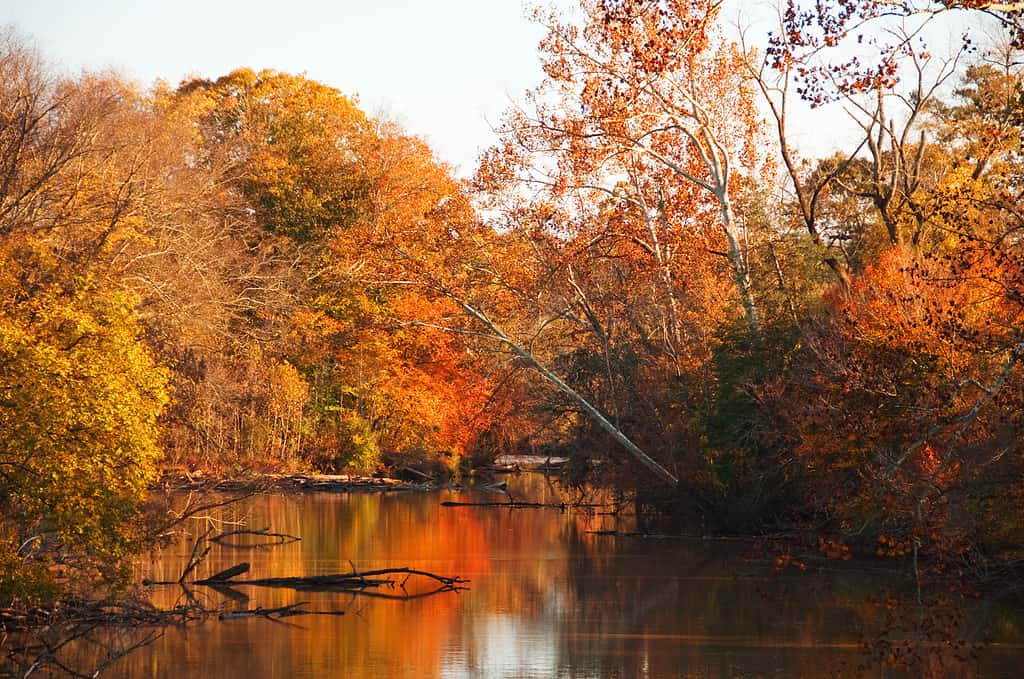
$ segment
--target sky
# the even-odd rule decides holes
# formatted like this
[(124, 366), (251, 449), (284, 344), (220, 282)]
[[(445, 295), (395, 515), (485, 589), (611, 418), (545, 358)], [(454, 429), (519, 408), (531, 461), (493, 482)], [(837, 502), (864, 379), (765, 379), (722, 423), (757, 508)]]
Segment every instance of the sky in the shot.
[[(160, 78), (173, 85), (190, 76), (214, 78), (241, 67), (299, 73), (358, 97), (364, 111), (398, 120), (407, 130), (426, 139), (440, 159), (450, 164), (462, 177), (472, 172), (478, 153), (495, 141), (492, 129), (504, 109), (542, 79), (536, 47), (544, 31), (528, 19), (521, 0), (0, 0), (0, 25), (8, 24), (32, 40), (50, 62), (70, 73), (112, 67), (144, 85)], [(819, 156), (848, 145), (854, 130), (843, 111), (812, 113), (804, 109), (792, 124), (804, 154)], [(731, 0), (721, 14), (728, 23), (741, 16), (744, 23), (764, 14), (768, 0)], [(574, 0), (554, 0), (560, 7), (572, 7)]]
[(441, 159), (451, 164), (461, 175), (472, 171), (478, 152), (493, 142), (492, 126), (509, 104), (542, 77), (535, 49), (543, 31), (528, 20), (521, 0), (159, 0), (0, 0), (0, 25), (7, 24), (32, 40), (49, 62), (70, 73), (111, 67), (146, 85), (160, 77), (173, 85), (190, 76), (217, 77), (241, 66), (299, 73), (359, 97), (362, 109), (398, 120), (406, 129), (425, 138)]

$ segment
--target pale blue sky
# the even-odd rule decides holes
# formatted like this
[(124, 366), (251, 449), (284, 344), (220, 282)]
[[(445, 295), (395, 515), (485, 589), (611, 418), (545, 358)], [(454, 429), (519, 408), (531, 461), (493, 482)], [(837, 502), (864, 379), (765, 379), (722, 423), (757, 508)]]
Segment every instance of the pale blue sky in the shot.
[(34, 40), (46, 58), (69, 71), (113, 67), (146, 85), (158, 77), (175, 84), (188, 75), (219, 76), (241, 66), (302, 73), (351, 94), (357, 93), (364, 109), (396, 118), (409, 130), (426, 138), (441, 158), (468, 173), (479, 150), (493, 139), (489, 126), (511, 100), (541, 79), (535, 47), (543, 32), (526, 19), (521, 0), (273, 0), (0, 0), (0, 24), (10, 24)]
[[(159, 77), (173, 84), (190, 75), (216, 77), (240, 66), (305, 74), (350, 94), (358, 94), (363, 108), (372, 114), (386, 114), (428, 141), (441, 159), (452, 164), (462, 176), (472, 171), (478, 152), (495, 140), (490, 127), (509, 104), (542, 79), (535, 48), (544, 31), (527, 19), (523, 0), (0, 0), (0, 25), (11, 24), (34, 41), (48, 59), (70, 71), (113, 67), (146, 85)], [(791, 129), (799, 136), (798, 145), (809, 155), (822, 155), (849, 145), (853, 126), (841, 109), (812, 112), (798, 105)], [(721, 15), (728, 25), (742, 16), (744, 25), (756, 15), (772, 17), (771, 0), (729, 0)], [(935, 28), (932, 45), (959, 35), (966, 24), (955, 16)], [(572, 7), (576, 0), (554, 0), (559, 7)], [(756, 33), (763, 39), (764, 23)]]

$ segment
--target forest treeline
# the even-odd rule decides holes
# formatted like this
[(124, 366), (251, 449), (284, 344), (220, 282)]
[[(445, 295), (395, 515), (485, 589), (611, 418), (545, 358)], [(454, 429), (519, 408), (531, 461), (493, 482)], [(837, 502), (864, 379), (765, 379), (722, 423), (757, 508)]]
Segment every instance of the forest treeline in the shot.
[[(17, 33), (3, 34), (0, 56), (0, 602), (27, 601), (79, 576), (111, 571), (147, 532), (139, 513), (160, 468), (368, 473), (388, 464), (451, 471), (505, 452), (565, 453), (575, 479), (635, 489), (702, 514), (709, 529), (747, 533), (796, 526), (814, 528), (828, 552), (921, 557), (978, 569), (1015, 557), (1024, 541), (1021, 429), (1024, 412), (1022, 101), (1019, 10), (980, 8), (994, 24), (984, 42), (971, 32), (950, 55), (931, 55), (908, 24), (883, 24), (865, 39), (858, 26), (888, 21), (894, 4), (787, 6), (764, 46), (728, 37), (715, 2), (583, 0), (575, 19), (536, 12), (548, 32), (539, 50), (546, 78), (506, 114), (472, 178), (458, 182), (421, 139), (360, 109), (356, 100), (302, 75), (240, 69), (219, 77), (144, 88), (109, 73), (59, 74)], [(792, 112), (801, 102), (826, 107), (814, 124), (829, 127), (839, 111), (860, 131), (848, 148), (826, 158), (803, 158)], [(827, 59), (847, 42), (866, 46), (850, 62)]]

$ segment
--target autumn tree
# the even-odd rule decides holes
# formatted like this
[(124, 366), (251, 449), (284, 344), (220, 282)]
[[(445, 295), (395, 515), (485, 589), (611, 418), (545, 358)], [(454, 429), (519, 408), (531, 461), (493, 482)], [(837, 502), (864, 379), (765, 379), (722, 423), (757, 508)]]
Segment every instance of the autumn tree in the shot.
[[(304, 423), (309, 458), (333, 469), (351, 464), (367, 472), (379, 462), (379, 453), (409, 453), (429, 458), (443, 451), (458, 457), (468, 449), (483, 392), (459, 339), (406, 325), (410, 318), (422, 322), (436, 318), (442, 308), (393, 275), (375, 245), (382, 233), (394, 234), (411, 248), (427, 242), (447, 229), (439, 205), (450, 200), (449, 212), (467, 208), (457, 186), (423, 143), (389, 123), (369, 118), (341, 92), (303, 77), (267, 71), (257, 73), (242, 69), (215, 80), (184, 83), (176, 93), (175, 109), (198, 123), (201, 158), (211, 167), (221, 167), (234, 195), (249, 209), (256, 230), (249, 235), (254, 248), (293, 272), (278, 280), (286, 290), (279, 303), (252, 309), (249, 325), (265, 335), (245, 343), (256, 364), (283, 360), (300, 369), (296, 376), (309, 387)], [(273, 291), (262, 286), (250, 288), (252, 298), (274, 300)], [(271, 277), (283, 267), (266, 268)]]
[(332, 406), (368, 423), (384, 453), (403, 453), (426, 462), (441, 452), (454, 461), (470, 452), (478, 430), (485, 429), (489, 418), (481, 411), (489, 393), (489, 380), (482, 374), (465, 336), (445, 331), (451, 317), (459, 314), (450, 301), (432, 294), (419, 279), (409, 276), (401, 253), (415, 252), (418, 260), (432, 267), (447, 268), (455, 258), (446, 248), (455, 232), (468, 236), (473, 215), (459, 185), (421, 140), (411, 137), (394, 124), (381, 124), (366, 144), (360, 161), (366, 184), (363, 215), (325, 244), (324, 261), (331, 264), (322, 271), (308, 321), (310, 331), (299, 328), (305, 346), (317, 346), (330, 359), (320, 364), (329, 367), (336, 385)]
[[(835, 190), (870, 199), (883, 242), (845, 289), (827, 294), (828, 313), (808, 324), (806, 346), (794, 369), (766, 389), (766, 402), (781, 404), (777, 413), (809, 473), (812, 505), (824, 508), (850, 540), (879, 540), (881, 554), (927, 554), (939, 561), (994, 552), (1007, 544), (1012, 531), (991, 512), (1019, 516), (1020, 506), (1014, 476), (1020, 464), (1019, 425), (1021, 335), (1018, 328), (1020, 315), (1019, 166), (1020, 158), (1019, 75), (1005, 58), (1003, 67), (977, 64), (967, 69), (953, 97), (933, 99), (919, 124), (940, 143), (930, 148), (918, 147), (910, 175), (899, 196), (900, 206), (890, 230), (884, 210), (895, 206), (876, 203), (879, 193), (856, 189), (858, 182), (871, 183), (880, 156), (849, 163)], [(899, 151), (884, 156), (885, 163), (899, 164)]]
[[(98, 569), (109, 574), (140, 533), (134, 524), (159, 457), (157, 417), (167, 401), (165, 372), (158, 368), (141, 336), (135, 297), (108, 274), (109, 250), (136, 233), (132, 212), (138, 153), (130, 131), (140, 114), (133, 90), (114, 78), (94, 74), (72, 79), (55, 77), (33, 50), (7, 33), (0, 48), (0, 147), (4, 148), (0, 184), (0, 310), (0, 502), (0, 596), (5, 600), (38, 596), (45, 585), (89, 582)], [(49, 567), (62, 562), (63, 574)]]
[(759, 153), (753, 99), (744, 82), (738, 50), (718, 37), (715, 6), (700, 4), (587, 2), (577, 22), (537, 13), (549, 31), (540, 48), (547, 79), (528, 95), (525, 105), (508, 112), (499, 129), (502, 142), (484, 155), (474, 185), (481, 211), (508, 240), (519, 241), (521, 255), (505, 263), (500, 256), (477, 256), (475, 267), (490, 274), (484, 285), (519, 310), (508, 316), (490, 300), (474, 305), (488, 331), (540, 360), (552, 383), (571, 397), (580, 422), (592, 421), (627, 448), (617, 423), (669, 458), (688, 435), (676, 423), (686, 419), (686, 406), (706, 399), (708, 359), (716, 341), (714, 328), (735, 298), (750, 336), (760, 336), (761, 322), (752, 284), (744, 223), (734, 212), (744, 173), (754, 176), (767, 167)]
[[(20, 587), (24, 571), (45, 567), (57, 554), (71, 574), (88, 575), (90, 566), (108, 570), (126, 556), (132, 541), (143, 533), (133, 521), (138, 515), (149, 484), (156, 479), (156, 464), (159, 458), (157, 416), (167, 401), (165, 372), (157, 368), (139, 336), (140, 329), (132, 314), (133, 298), (86, 284), (71, 292), (57, 287), (38, 291), (31, 300), (18, 301), (7, 287), (3, 300), (4, 321), (0, 327), (0, 425), (5, 433), (0, 454), (0, 505), (3, 509), (0, 597), (32, 595)], [(7, 259), (5, 271), (17, 270)]]
[[(715, 220), (724, 241), (723, 253), (731, 267), (750, 333), (759, 333), (758, 311), (751, 286), (743, 230), (735, 215), (734, 198), (742, 173), (754, 176), (766, 168), (759, 153), (755, 107), (742, 70), (740, 51), (717, 35), (717, 5), (685, 2), (615, 3), (584, 3), (582, 20), (578, 25), (538, 14), (550, 32), (541, 46), (547, 80), (529, 96), (528, 107), (511, 112), (501, 129), (506, 141), (483, 166), (484, 172), (509, 173), (532, 187), (549, 189), (553, 200), (576, 193), (591, 200), (610, 199), (633, 210), (646, 226), (637, 236), (661, 271), (668, 316), (671, 322), (673, 296), (666, 228), (674, 217), (664, 212), (691, 204), (709, 212), (686, 231), (708, 233)], [(669, 341), (678, 341), (677, 331), (668, 327)]]
[(335, 89), (304, 77), (270, 71), (237, 70), (215, 80), (194, 80), (181, 84), (177, 94), (191, 106), (207, 146), (208, 163), (223, 159), (235, 167), (237, 185), (250, 201), (263, 228), (299, 241), (312, 240), (352, 221), (359, 213), (365, 185), (360, 163), (362, 145), (372, 137), (374, 123), (359, 109), (354, 101)]
[[(1021, 3), (988, 2), (984, 0), (961, 2), (940, 0), (883, 2), (872, 0), (857, 3), (821, 2), (813, 4), (789, 0), (779, 9), (780, 27), (768, 36), (767, 58), (773, 67), (785, 71), (792, 69), (800, 82), (795, 92), (808, 101), (819, 105), (843, 95), (892, 89), (901, 80), (903, 61), (927, 57), (932, 51), (921, 38), (927, 28), (941, 26), (949, 33), (961, 36), (961, 48), (968, 49), (985, 44), (985, 20), (1007, 36), (1013, 46), (1020, 48), (1024, 29)], [(964, 16), (978, 22), (965, 27)]]

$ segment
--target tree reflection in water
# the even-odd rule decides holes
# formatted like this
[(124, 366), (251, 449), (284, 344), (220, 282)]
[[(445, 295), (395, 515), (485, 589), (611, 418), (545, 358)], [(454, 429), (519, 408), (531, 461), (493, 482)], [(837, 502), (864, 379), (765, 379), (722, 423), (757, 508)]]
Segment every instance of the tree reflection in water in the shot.
[[(470, 579), (470, 590), (408, 601), (363, 600), (349, 593), (254, 589), (231, 595), (196, 587), (203, 604), (231, 611), (288, 606), (304, 601), (310, 610), (345, 610), (347, 615), (271, 621), (250, 617), (174, 627), (109, 668), (108, 676), (170, 677), (193, 676), (254, 679), (273, 677), (815, 677), (898, 676), (863, 653), (863, 642), (883, 628), (886, 608), (879, 594), (889, 576), (857, 566), (775, 573), (770, 564), (747, 560), (745, 544), (694, 540), (642, 540), (593, 534), (600, 530), (635, 531), (633, 519), (580, 510), (440, 507), (442, 500), (494, 500), (494, 495), (443, 492), (422, 494), (364, 495), (263, 495), (246, 500), (247, 525), (303, 537), (299, 542), (248, 552), (252, 577), (297, 576), (346, 572), (352, 562), (361, 570), (406, 566)], [(980, 605), (966, 616), (975, 629), (995, 630), (1001, 644), (985, 650), (980, 660), (938, 667), (936, 673), (954, 676), (1013, 676), (1021, 660), (1019, 621), (992, 604)], [(187, 538), (139, 568), (139, 578), (174, 579), (188, 559), (192, 543)], [(536, 475), (511, 478), (516, 498), (558, 503), (567, 499)], [(205, 578), (239, 561), (236, 549), (213, 549), (194, 577)], [(65, 657), (77, 667), (96, 668), (104, 651), (92, 644), (77, 643)], [(153, 603), (166, 609), (180, 603), (179, 595), (164, 588), (153, 592)], [(145, 630), (118, 633), (145, 635)]]

